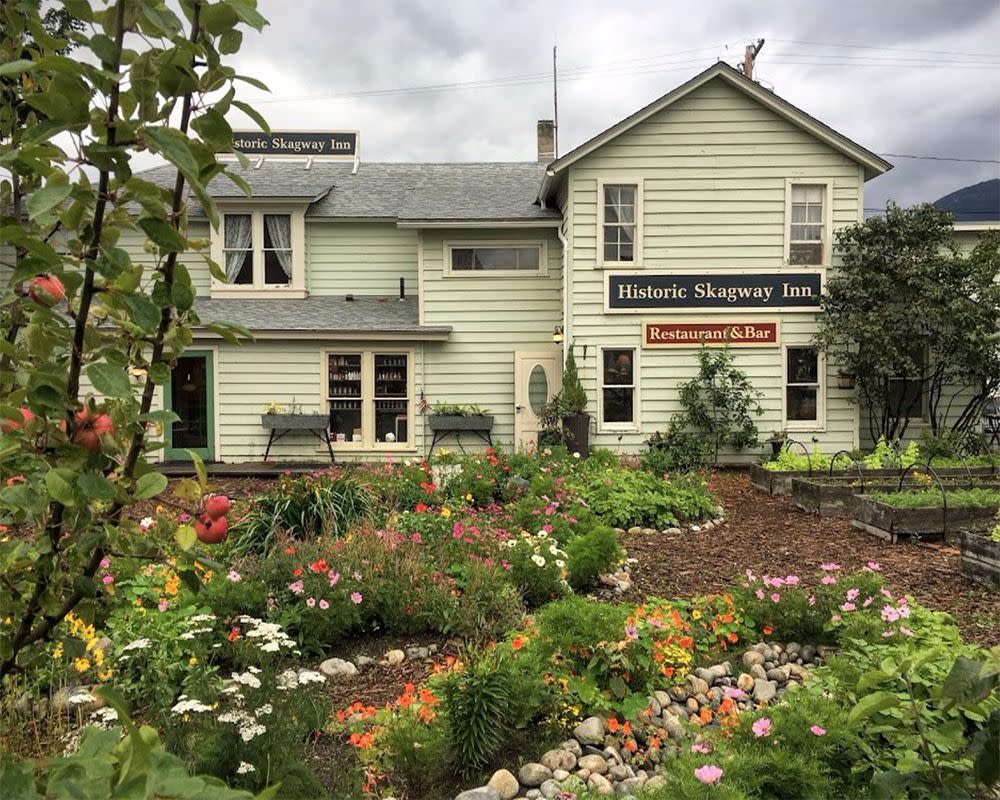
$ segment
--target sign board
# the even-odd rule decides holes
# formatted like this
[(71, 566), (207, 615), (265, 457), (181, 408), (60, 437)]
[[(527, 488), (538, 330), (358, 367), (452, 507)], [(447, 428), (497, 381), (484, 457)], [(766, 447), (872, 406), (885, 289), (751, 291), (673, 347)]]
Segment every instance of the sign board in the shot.
[(639, 313), (652, 310), (697, 310), (709, 312), (735, 310), (760, 312), (777, 311), (813, 312), (819, 310), (822, 281), (820, 272), (761, 272), (753, 273), (720, 271), (712, 273), (608, 273), (606, 312), (612, 313)]
[(233, 148), (245, 155), (316, 156), (354, 158), (358, 155), (358, 132), (286, 132), (274, 131), (270, 133), (239, 131), (235, 131), (233, 137)]
[(647, 322), (643, 323), (643, 343), (645, 347), (667, 347), (671, 346), (692, 347), (704, 345), (721, 347), (728, 346), (778, 347), (779, 343), (779, 323), (775, 321), (751, 322)]

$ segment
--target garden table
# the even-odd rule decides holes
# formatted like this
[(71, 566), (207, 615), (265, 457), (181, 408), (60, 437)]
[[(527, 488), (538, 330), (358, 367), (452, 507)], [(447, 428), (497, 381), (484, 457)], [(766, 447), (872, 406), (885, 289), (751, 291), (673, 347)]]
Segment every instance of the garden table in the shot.
[(262, 424), (270, 433), (263, 461), (267, 461), (272, 445), (288, 433), (295, 431), (304, 431), (310, 433), (326, 443), (332, 463), (336, 461), (329, 433), (329, 421), (327, 416), (323, 414), (264, 414), (262, 418)]

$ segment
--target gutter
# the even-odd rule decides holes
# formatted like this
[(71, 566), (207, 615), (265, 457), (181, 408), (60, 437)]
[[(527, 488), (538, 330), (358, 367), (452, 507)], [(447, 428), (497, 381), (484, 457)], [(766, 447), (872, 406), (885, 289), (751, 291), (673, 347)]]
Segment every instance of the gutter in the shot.
[(568, 248), (568, 241), (562, 230), (562, 225), (557, 230), (557, 235), (562, 247), (562, 266), (563, 322), (562, 362), (564, 367), (566, 359), (568, 343), (570, 342), (569, 319), (568, 315), (569, 305)]

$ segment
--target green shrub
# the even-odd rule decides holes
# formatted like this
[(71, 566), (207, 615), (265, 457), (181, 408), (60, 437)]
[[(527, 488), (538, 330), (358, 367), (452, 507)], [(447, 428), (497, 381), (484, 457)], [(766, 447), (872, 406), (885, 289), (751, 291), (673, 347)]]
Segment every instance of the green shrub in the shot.
[(346, 473), (339, 474), (320, 473), (306, 476), (282, 476), (277, 489), (256, 497), (247, 513), (232, 525), (230, 552), (237, 557), (253, 553), (266, 554), (274, 544), (280, 532), (294, 539), (304, 539), (316, 536), (342, 536), (354, 526), (373, 517), (378, 507), (372, 491), (356, 476)]
[(597, 525), (584, 534), (570, 540), (566, 547), (569, 585), (575, 590), (586, 589), (594, 583), (598, 575), (607, 572), (622, 558), (623, 552), (612, 529), (603, 525)]
[(714, 515), (715, 504), (704, 481), (694, 476), (686, 476), (670, 481), (644, 471), (618, 467), (574, 476), (567, 481), (569, 488), (583, 498), (593, 513), (603, 522), (614, 527), (650, 526), (659, 529), (671, 527), (683, 521), (702, 519)]
[(695, 433), (669, 430), (667, 434), (654, 433), (649, 440), (652, 446), (640, 454), (640, 467), (653, 474), (661, 476), (672, 473), (693, 471), (704, 466), (710, 447), (701, 435)]
[(561, 549), (556, 541), (542, 530), (535, 534), (522, 531), (520, 535), (503, 543), (502, 557), (509, 565), (509, 577), (514, 586), (519, 590), (529, 608), (537, 607), (568, 592), (566, 552)]
[(425, 606), (419, 613), (419, 617), (430, 628), (446, 635), (472, 641), (487, 642), (501, 638), (522, 623), (526, 610), (521, 596), (502, 568), (473, 561), (464, 566), (456, 581), (457, 591), (452, 592), (444, 585), (441, 591), (427, 593)]

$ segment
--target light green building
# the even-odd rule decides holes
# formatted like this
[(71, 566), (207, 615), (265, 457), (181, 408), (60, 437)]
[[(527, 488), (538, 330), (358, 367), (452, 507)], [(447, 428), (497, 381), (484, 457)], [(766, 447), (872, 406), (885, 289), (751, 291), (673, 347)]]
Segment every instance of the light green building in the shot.
[[(323, 415), (338, 459), (400, 458), (426, 453), (432, 443), (426, 407), (436, 403), (478, 404), (493, 414), (492, 442), (505, 447), (528, 446), (538, 437), (537, 408), (558, 388), (565, 348), (572, 342), (588, 400), (593, 445), (634, 451), (678, 409), (678, 385), (694, 375), (699, 336), (730, 329), (738, 364), (764, 394), (761, 431), (783, 430), (828, 452), (859, 446), (859, 415), (850, 390), (839, 388), (836, 368), (811, 346), (817, 304), (827, 271), (836, 265), (831, 246), (835, 229), (862, 220), (864, 182), (891, 168), (887, 162), (724, 64), (719, 63), (560, 158), (554, 160), (552, 123), (540, 122), (537, 162), (448, 164), (374, 163), (341, 158), (256, 156), (243, 175), (253, 189), (251, 199), (223, 179), (210, 186), (225, 217), (222, 231), (211, 231), (196, 207), (190, 208), (191, 235), (203, 237), (230, 280), (217, 283), (199, 261), (188, 262), (198, 290), (197, 310), (203, 321), (238, 321), (254, 332), (256, 341), (234, 347), (203, 327), (160, 400), (183, 417), (171, 433), (167, 459), (190, 446), (221, 462), (261, 461), (270, 435), (261, 418), (268, 403)], [(272, 461), (326, 459), (326, 443), (302, 430), (272, 444)], [(144, 243), (137, 235), (129, 244), (135, 257), (143, 257)], [(144, 175), (166, 179), (166, 167)]]

